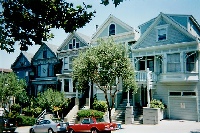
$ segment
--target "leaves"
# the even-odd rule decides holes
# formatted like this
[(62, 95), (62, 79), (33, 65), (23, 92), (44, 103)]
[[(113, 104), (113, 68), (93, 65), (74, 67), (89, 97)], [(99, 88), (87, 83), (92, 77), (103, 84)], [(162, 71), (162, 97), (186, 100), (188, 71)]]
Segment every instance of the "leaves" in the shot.
[(39, 93), (38, 97), (37, 98), (37, 103), (41, 108), (45, 109), (49, 109), (54, 112), (55, 111), (59, 111), (61, 108), (66, 107), (68, 106), (69, 100), (66, 98), (65, 97), (63, 93), (56, 91), (54, 91), (54, 90), (50, 88), (48, 89), (43, 93)]
[(25, 51), (29, 49), (27, 46), (35, 44), (41, 44), (41, 42), (53, 37), (52, 33), (50, 33), (50, 28), (61, 28), (65, 30), (65, 32), (70, 32), (74, 31), (79, 28), (82, 28), (87, 23), (89, 23), (95, 12), (88, 12), (87, 9), (92, 7), (89, 5), (83, 4), (83, 6), (80, 5), (75, 7), (72, 3), (69, 3), (64, 0), (5, 0), (0, 0), (0, 4), (2, 4), (3, 11), (0, 14), (0, 48), (9, 52), (13, 52), (15, 43), (17, 40), (21, 45), (20, 49)]
[(16, 97), (26, 97), (26, 89), (25, 91), (26, 84), (25, 80), (19, 79), (17, 77), (15, 73), (11, 72), (12, 73), (8, 73), (0, 74), (0, 97), (3, 101), (3, 103), (9, 103), (9, 98), (13, 96)]

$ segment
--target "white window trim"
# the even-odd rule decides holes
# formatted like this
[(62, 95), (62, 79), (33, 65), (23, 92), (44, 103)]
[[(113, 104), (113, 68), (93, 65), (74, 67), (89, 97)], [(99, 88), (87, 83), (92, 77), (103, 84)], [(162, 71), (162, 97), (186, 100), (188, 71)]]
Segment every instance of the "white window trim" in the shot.
[[(63, 69), (65, 70), (69, 70), (69, 61), (69, 57), (64, 57), (63, 60)], [(67, 59), (68, 61), (66, 64), (65, 59)]]
[[(77, 38), (73, 38), (72, 38), (70, 42), (68, 45), (68, 49), (71, 49), (69, 48), (69, 44), (71, 44), (72, 44), (72, 49), (77, 49), (80, 48), (80, 40), (79, 42)], [(73, 47), (73, 40), (75, 39), (75, 44), (75, 48)], [(77, 48), (76, 47), (77, 47), (76, 44), (79, 43), (79, 47)]]
[[(156, 26), (155, 29), (156, 27), (156, 42), (160, 42), (168, 40), (168, 30), (169, 24), (165, 24), (165, 25)], [(166, 39), (164, 40), (158, 40), (158, 30), (160, 30), (161, 29), (166, 29)]]
[[(197, 96), (197, 92), (195, 91), (169, 91), (168, 96), (171, 97), (184, 97), (187, 98), (185, 97), (192, 98), (196, 98)], [(195, 92), (195, 95), (183, 95), (184, 92)], [(180, 95), (170, 95), (170, 92), (180, 92), (182, 94)]]

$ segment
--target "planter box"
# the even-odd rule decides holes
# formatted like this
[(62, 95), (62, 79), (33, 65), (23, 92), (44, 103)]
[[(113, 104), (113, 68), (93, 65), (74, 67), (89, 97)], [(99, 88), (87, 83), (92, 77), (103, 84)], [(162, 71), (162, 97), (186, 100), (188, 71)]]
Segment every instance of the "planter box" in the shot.
[(147, 124), (152, 125), (159, 124), (159, 123), (163, 118), (163, 110), (162, 110), (159, 108), (153, 108), (143, 107), (143, 124)]

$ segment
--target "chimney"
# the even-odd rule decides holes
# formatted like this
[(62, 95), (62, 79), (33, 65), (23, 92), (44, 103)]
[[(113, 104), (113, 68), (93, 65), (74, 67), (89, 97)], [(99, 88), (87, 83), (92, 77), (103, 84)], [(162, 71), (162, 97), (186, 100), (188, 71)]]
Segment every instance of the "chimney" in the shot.
[(96, 32), (98, 28), (98, 25), (96, 25)]

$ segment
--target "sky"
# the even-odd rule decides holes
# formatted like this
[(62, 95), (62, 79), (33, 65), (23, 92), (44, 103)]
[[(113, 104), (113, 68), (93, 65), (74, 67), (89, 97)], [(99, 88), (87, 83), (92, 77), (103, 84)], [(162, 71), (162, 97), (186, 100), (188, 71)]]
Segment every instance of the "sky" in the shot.
[[(197, 21), (200, 25), (200, 0), (126, 0), (115, 8), (114, 4), (111, 3), (107, 6), (102, 5), (100, 4), (101, 0), (69, 0), (67, 1), (72, 2), (76, 5), (81, 4), (84, 2), (86, 4), (91, 4), (93, 8), (89, 10), (91, 11), (95, 10), (96, 12), (95, 17), (93, 17), (91, 21), (82, 28), (77, 30), (77, 31), (90, 37), (95, 33), (96, 29), (96, 25), (97, 25), (101, 26), (111, 13), (113, 15), (127, 24), (136, 29), (138, 28), (138, 26), (148, 21), (153, 18), (157, 17), (160, 13), (161, 12), (167, 14), (178, 14), (193, 15), (193, 16)], [(19, 46), (15, 44), (15, 52), (13, 53), (7, 53), (6, 51), (0, 50), (0, 68), (10, 69), (11, 68), (11, 64), (13, 64), (20, 53)], [(53, 29), (52, 32), (55, 36), (53, 39), (48, 41), (47, 43), (53, 44), (58, 46), (59, 47), (67, 37), (68, 34), (66, 33), (61, 29)], [(35, 54), (34, 53), (38, 51), (39, 46), (37, 45), (32, 45), (34, 46), (29, 46), (29, 50), (27, 52)]]

